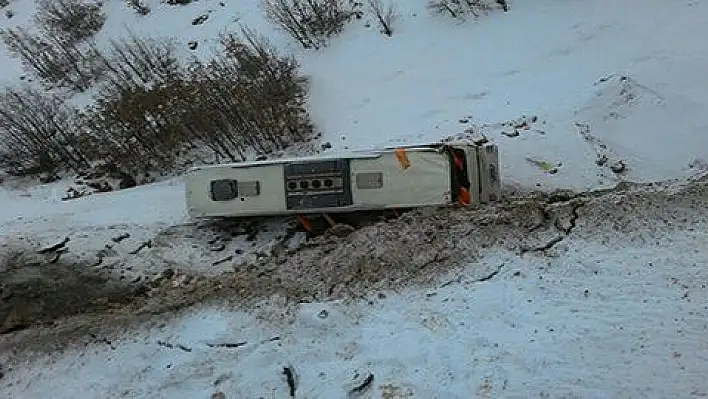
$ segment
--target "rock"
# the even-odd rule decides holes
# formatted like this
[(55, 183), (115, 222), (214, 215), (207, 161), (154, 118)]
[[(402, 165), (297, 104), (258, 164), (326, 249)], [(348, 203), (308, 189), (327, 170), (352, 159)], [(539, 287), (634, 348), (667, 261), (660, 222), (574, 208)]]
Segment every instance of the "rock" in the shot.
[(44, 174), (40, 175), (39, 180), (41, 183), (45, 184), (60, 180), (59, 176), (53, 173), (42, 173)]
[(210, 246), (210, 251), (215, 252), (219, 252), (223, 251), (226, 247), (226, 246), (223, 242), (219, 242), (211, 245)]
[(689, 162), (688, 167), (692, 169), (707, 170), (708, 170), (708, 162), (702, 159), (698, 158), (696, 158)]
[(193, 19), (192, 24), (193, 25), (198, 25), (202, 24), (207, 21), (209, 17), (208, 14), (203, 14)]
[(342, 238), (347, 236), (356, 230), (355, 228), (349, 225), (345, 224), (336, 224), (329, 229), (328, 228), (328, 233), (337, 237)]
[(137, 183), (135, 179), (131, 176), (127, 174), (121, 174), (119, 185), (119, 189), (125, 189), (135, 187), (137, 186)]
[(227, 380), (231, 378), (231, 374), (223, 373), (216, 378), (213, 384), (215, 386), (217, 386), (221, 384)]
[(173, 269), (169, 268), (167, 268), (160, 274), (160, 278), (169, 280), (170, 279), (175, 275), (175, 271)]
[(84, 196), (86, 193), (82, 191), (79, 191), (72, 187), (71, 187), (67, 189), (67, 193), (63, 198), (62, 196), (62, 201), (64, 201), (76, 199)]
[(483, 134), (475, 133), (475, 134), (471, 136), (471, 139), (475, 145), (482, 145), (489, 142), (488, 138)]
[(38, 254), (43, 254), (51, 252), (55, 252), (65, 247), (66, 245), (70, 240), (71, 239), (67, 236), (61, 241), (51, 245), (43, 248), (37, 251)]
[(189, 41), (188, 44), (188, 48), (191, 50), (195, 50), (198, 46), (198, 42), (196, 41)]
[(603, 166), (607, 163), (608, 159), (607, 156), (603, 155), (598, 155), (597, 159), (596, 160), (596, 164), (599, 166)]
[(212, 261), (212, 266), (217, 266), (223, 263), (233, 260), (233, 255), (229, 255), (229, 256), (219, 259), (213, 262)]
[(626, 164), (622, 161), (621, 160), (615, 162), (610, 165), (610, 169), (616, 174), (620, 174), (626, 171)]
[(85, 185), (99, 192), (108, 192), (113, 190), (112, 186), (108, 182), (104, 180), (99, 180), (101, 181), (94, 181), (86, 182)]
[(130, 238), (130, 234), (126, 232), (116, 237), (113, 237), (112, 240), (113, 242), (118, 243), (128, 238)]
[(18, 310), (18, 308), (13, 308), (8, 314), (0, 325), (0, 334), (8, 334), (16, 331), (20, 331), (28, 328), (29, 326), (26, 315), (24, 315), (22, 311)]
[(516, 130), (517, 129), (526, 130), (530, 129), (530, 125), (525, 121), (521, 121), (523, 122), (518, 123), (514, 126)]
[(500, 133), (511, 138), (520, 136), (519, 135), (519, 133), (517, 129), (506, 129)]
[(548, 202), (550, 203), (565, 202), (569, 201), (577, 196), (575, 192), (569, 189), (559, 189), (554, 191), (549, 195)]
[(326, 142), (321, 144), (321, 148), (323, 151), (332, 148), (332, 144), (330, 142)]

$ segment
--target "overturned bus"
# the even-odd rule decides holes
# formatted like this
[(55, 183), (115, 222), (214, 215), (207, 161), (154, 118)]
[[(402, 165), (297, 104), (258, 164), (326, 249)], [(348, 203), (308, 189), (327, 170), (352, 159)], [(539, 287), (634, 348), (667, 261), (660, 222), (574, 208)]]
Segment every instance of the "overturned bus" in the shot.
[(495, 201), (500, 198), (501, 191), (498, 148), (493, 144), (476, 145), (471, 143), (461, 142), (403, 146), (345, 153), (193, 167), (185, 175), (186, 198), (188, 213), (193, 218), (216, 217), (237, 217), (321, 214), (390, 209), (399, 209), (460, 204), (465, 206)]

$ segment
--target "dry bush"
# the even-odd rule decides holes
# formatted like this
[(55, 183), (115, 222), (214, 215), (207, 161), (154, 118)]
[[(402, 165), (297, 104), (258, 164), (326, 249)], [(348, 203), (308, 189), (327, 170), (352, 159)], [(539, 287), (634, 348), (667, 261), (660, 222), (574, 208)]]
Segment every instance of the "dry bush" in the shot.
[[(130, 33), (119, 41), (111, 41), (104, 53), (99, 52), (90, 40), (85, 43), (54, 42), (16, 30), (6, 31), (6, 41), (15, 54), (42, 78), (51, 82), (74, 83), (78, 89), (97, 79), (102, 79), (95, 102), (82, 113), (70, 108), (57, 98), (44, 96), (38, 91), (26, 88), (21, 91), (8, 89), (2, 99), (0, 133), (5, 135), (2, 140), (4, 165), (19, 170), (47, 170), (59, 167), (67, 167), (77, 170), (99, 160), (115, 169), (133, 174), (171, 169), (189, 149), (208, 147), (219, 157), (232, 161), (244, 160), (250, 152), (269, 153), (311, 138), (313, 126), (306, 109), (307, 80), (301, 76), (295, 58), (280, 55), (265, 39), (244, 28), (240, 33), (221, 36), (222, 51), (210, 62), (194, 60), (187, 69), (180, 61), (173, 42), (140, 38)], [(96, 70), (95, 74), (67, 81), (67, 77), (77, 75), (72, 66), (81, 66), (87, 55), (79, 52), (90, 45), (93, 52), (89, 65)]]
[(49, 35), (34, 35), (21, 28), (0, 31), (0, 35), (10, 54), (21, 61), (25, 68), (51, 86), (56, 85), (80, 92), (87, 90), (101, 77), (102, 71), (100, 61), (102, 57), (94, 42), (90, 41), (81, 43), (64, 40), (59, 36)]
[(174, 43), (170, 41), (158, 40), (147, 38), (141, 38), (129, 31), (122, 40), (110, 40), (107, 55), (102, 58), (103, 63), (102, 68), (106, 70), (106, 80), (112, 86), (129, 89), (135, 87), (143, 87), (161, 83), (174, 77), (180, 71), (181, 67)]
[(88, 109), (85, 120), (86, 125), (97, 145), (94, 150), (101, 158), (135, 171), (162, 169), (170, 165), (174, 159), (175, 151), (183, 141), (177, 110), (182, 108), (173, 104), (190, 95), (179, 90), (184, 84), (182, 67), (172, 42), (140, 38), (130, 33), (121, 41), (111, 41), (108, 55), (102, 59), (106, 74), (95, 104)]
[(395, 12), (392, 0), (387, 0), (385, 5), (383, 0), (368, 0), (369, 9), (376, 19), (377, 23), (381, 29), (382, 33), (388, 36), (392, 36), (393, 32), (393, 24), (397, 16)]
[(174, 93), (180, 86), (180, 80), (173, 82), (166, 82), (148, 89), (137, 86), (127, 89), (114, 88), (114, 97), (101, 98), (89, 109), (85, 122), (92, 136), (92, 142), (97, 143), (93, 149), (105, 163), (119, 166), (123, 169), (133, 173), (167, 168), (172, 165), (183, 139), (179, 116), (180, 108), (174, 105), (182, 98)]
[(27, 69), (49, 85), (65, 87), (78, 92), (85, 91), (100, 79), (102, 73), (100, 60), (102, 56), (94, 42), (90, 39), (103, 25), (105, 18), (98, 4), (84, 3), (78, 0), (39, 0), (38, 11), (34, 17), (40, 33), (33, 34), (22, 28), (10, 29), (0, 32), (3, 41), (11, 55), (19, 59)]
[(168, 168), (174, 165), (180, 155), (193, 148), (208, 147), (219, 157), (232, 161), (244, 160), (251, 149), (264, 154), (309, 138), (313, 128), (305, 108), (307, 89), (305, 79), (299, 75), (296, 61), (291, 57), (281, 57), (269, 43), (245, 28), (240, 35), (224, 35), (221, 39), (223, 52), (210, 62), (193, 61), (188, 69), (182, 68), (168, 45), (155, 41), (147, 41), (134, 37), (118, 46), (114, 44), (114, 54), (120, 54), (120, 63), (115, 57), (110, 58), (114, 65), (108, 67), (108, 81), (102, 88), (100, 98), (88, 113), (86, 121), (100, 157), (131, 173)]
[(65, 104), (63, 100), (27, 86), (18, 89), (6, 88), (0, 93), (0, 137), (3, 166), (18, 174), (49, 172), (61, 167), (67, 167), (78, 171), (88, 165), (88, 158), (79, 143), (78, 111)]
[[(212, 120), (218, 120), (218, 132), (227, 132), (228, 137), (208, 139), (206, 143), (216, 150), (214, 144), (227, 151), (221, 140), (231, 141), (235, 152), (222, 154), (231, 159), (236, 155), (244, 160), (244, 150), (253, 149), (260, 153), (267, 153), (284, 148), (296, 142), (307, 140), (313, 131), (313, 125), (305, 108), (307, 93), (307, 80), (299, 74), (297, 61), (292, 57), (280, 56), (267, 40), (244, 28), (240, 35), (225, 35), (221, 37), (223, 54), (210, 62), (195, 69), (192, 79), (200, 90), (205, 108), (201, 114), (212, 115)], [(206, 131), (213, 127), (206, 125), (201, 130)]]
[(147, 4), (146, 4), (141, 0), (128, 0), (127, 2), (130, 7), (134, 9), (137, 13), (144, 16), (149, 14), (151, 10)]
[(326, 45), (329, 38), (340, 33), (347, 22), (356, 17), (361, 17), (360, 3), (352, 0), (261, 0), (261, 5), (265, 13), (266, 18), (289, 34), (306, 48), (318, 49)]
[(102, 12), (100, 4), (94, 3), (86, 3), (80, 0), (37, 0), (38, 11), (35, 15), (35, 21), (40, 30), (44, 32), (46, 37), (57, 36), (63, 41), (72, 43), (81, 41), (91, 37), (101, 29), (106, 19), (106, 15)]
[(508, 9), (506, 0), (429, 0), (428, 7), (434, 12), (442, 14), (448, 14), (453, 18), (463, 18), (471, 13), (475, 18), (476, 17), (483, 13), (500, 6), (505, 12)]

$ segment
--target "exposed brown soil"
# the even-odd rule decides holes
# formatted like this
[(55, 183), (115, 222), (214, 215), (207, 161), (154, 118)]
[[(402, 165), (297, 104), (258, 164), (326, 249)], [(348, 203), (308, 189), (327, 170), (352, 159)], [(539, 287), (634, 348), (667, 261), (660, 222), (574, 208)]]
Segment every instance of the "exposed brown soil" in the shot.
[(12, 256), (0, 268), (0, 350), (19, 350), (24, 347), (44, 348), (82, 337), (133, 323), (209, 301), (230, 301), (245, 307), (277, 295), (293, 303), (338, 298), (355, 298), (386, 290), (397, 290), (413, 284), (424, 285), (439, 283), (441, 276), (464, 271), (468, 278), (483, 280), (493, 277), (501, 265), (474, 262), (483, 252), (501, 249), (513, 251), (520, 256), (553, 252), (568, 234), (592, 237), (600, 230), (623, 236), (638, 234), (644, 229), (689, 228), (698, 218), (705, 222), (708, 217), (708, 179), (704, 177), (686, 184), (623, 185), (614, 190), (580, 195), (561, 193), (549, 196), (536, 193), (509, 193), (503, 203), (468, 209), (414, 210), (394, 220), (384, 221), (358, 229), (343, 237), (327, 234), (313, 239), (304, 247), (293, 253), (281, 247), (255, 262), (239, 265), (234, 270), (215, 277), (191, 276), (182, 270), (169, 270), (156, 280), (132, 283), (116, 280), (85, 265), (69, 265), (61, 261), (51, 264), (35, 254), (19, 253)]

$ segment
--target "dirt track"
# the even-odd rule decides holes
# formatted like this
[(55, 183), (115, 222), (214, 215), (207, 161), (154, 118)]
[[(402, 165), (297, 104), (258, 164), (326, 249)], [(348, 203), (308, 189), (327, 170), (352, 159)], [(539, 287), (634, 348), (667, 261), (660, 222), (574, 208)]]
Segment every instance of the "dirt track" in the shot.
[(120, 281), (84, 265), (48, 264), (46, 258), (26, 254), (16, 254), (0, 268), (1, 303), (0, 310), (0, 349), (49, 348), (93, 335), (98, 336), (109, 328), (143, 321), (205, 301), (228, 301), (247, 307), (276, 295), (291, 303), (338, 298), (356, 298), (413, 284), (429, 285), (462, 273), (469, 279), (485, 280), (494, 276), (502, 265), (474, 263), (479, 254), (502, 247), (523, 256), (562, 253), (562, 242), (568, 235), (605, 241), (642, 239), (641, 235), (656, 229), (689, 229), (699, 219), (705, 224), (708, 214), (708, 176), (685, 184), (624, 185), (612, 190), (578, 195), (563, 193), (549, 196), (536, 193), (509, 193), (504, 203), (471, 209), (416, 210), (397, 219), (362, 228), (343, 238), (328, 234), (314, 239), (294, 254), (277, 247), (271, 255), (252, 263), (239, 265), (234, 270), (212, 278), (193, 276), (179, 270), (167, 272), (157, 279), (132, 282)]

